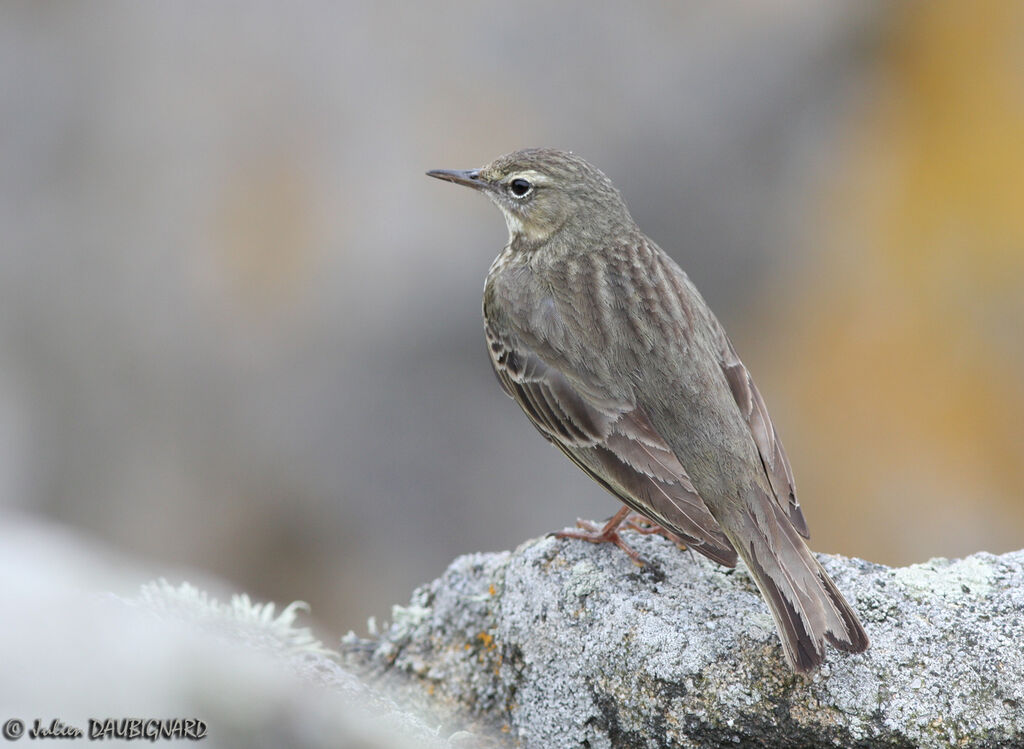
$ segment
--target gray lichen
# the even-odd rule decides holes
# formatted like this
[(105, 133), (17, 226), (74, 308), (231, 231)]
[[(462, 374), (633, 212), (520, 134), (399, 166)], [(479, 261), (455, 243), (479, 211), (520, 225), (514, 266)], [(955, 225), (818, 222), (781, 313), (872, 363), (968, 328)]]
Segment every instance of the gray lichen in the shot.
[(655, 537), (633, 538), (650, 565), (641, 569), (614, 548), (548, 538), (528, 542), (514, 552), (469, 555), (456, 560), (441, 578), (415, 591), (409, 608), (396, 607), (392, 624), (370, 643), (345, 648), (347, 664), (378, 675), (474, 726), (492, 726), (499, 741), (530, 747), (852, 746), (875, 747), (1024, 746), (1024, 551), (998, 556), (982, 553), (955, 562), (941, 559), (900, 569), (822, 554), (821, 561), (860, 614), (873, 642), (869, 652), (853, 656), (832, 651), (824, 667), (810, 678), (795, 676), (786, 666), (770, 615), (745, 569), (727, 570)]

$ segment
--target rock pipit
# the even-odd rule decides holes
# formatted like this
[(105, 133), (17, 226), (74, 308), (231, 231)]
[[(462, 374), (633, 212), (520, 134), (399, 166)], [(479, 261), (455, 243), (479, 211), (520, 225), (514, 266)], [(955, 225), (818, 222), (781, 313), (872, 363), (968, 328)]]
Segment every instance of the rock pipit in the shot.
[(761, 396), (723, 328), (684, 271), (636, 226), (619, 192), (602, 172), (573, 154), (551, 149), (530, 149), (502, 156), (480, 170), (427, 172), (430, 176), (478, 189), (502, 209), (510, 239), (491, 267), (484, 286), (483, 311), (488, 349), (497, 379), (544, 437), (626, 505), (604, 528), (559, 535), (623, 544), (616, 530), (631, 509), (715, 561), (730, 567), (742, 556), (771, 610), (789, 663), (798, 673), (811, 671), (823, 661), (826, 641), (843, 651), (862, 652), (870, 644), (857, 616), (805, 543), (808, 533), (788, 460)]

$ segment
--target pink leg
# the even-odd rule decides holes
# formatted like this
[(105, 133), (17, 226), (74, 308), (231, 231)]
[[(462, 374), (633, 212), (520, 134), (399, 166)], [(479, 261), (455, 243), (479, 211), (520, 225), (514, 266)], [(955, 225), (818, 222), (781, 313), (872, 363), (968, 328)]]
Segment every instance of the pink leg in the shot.
[(645, 562), (636, 551), (623, 541), (618, 531), (619, 526), (625, 521), (630, 513), (629, 507), (623, 506), (616, 514), (601, 527), (588, 521), (582, 520), (577, 520), (577, 526), (582, 529), (578, 531), (562, 531), (551, 534), (558, 538), (569, 538), (582, 540), (593, 543), (612, 543), (621, 549), (637, 564), (643, 566)]
[(669, 540), (683, 551), (688, 548), (686, 544), (680, 537), (646, 517), (637, 513), (631, 513), (623, 522), (626, 527), (642, 534), (649, 535), (655, 534), (660, 535)]

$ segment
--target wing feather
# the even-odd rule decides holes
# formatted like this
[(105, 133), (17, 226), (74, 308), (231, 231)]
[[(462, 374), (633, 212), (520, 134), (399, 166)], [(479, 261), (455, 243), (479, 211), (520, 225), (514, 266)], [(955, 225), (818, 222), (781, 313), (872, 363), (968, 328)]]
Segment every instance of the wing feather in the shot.
[(721, 330), (721, 347), (720, 363), (735, 400), (749, 427), (776, 500), (786, 513), (797, 532), (805, 538), (809, 538), (809, 531), (796, 495), (795, 481), (787, 456), (769, 415), (766, 405), (749, 372), (739, 358), (728, 336)]
[(598, 400), (581, 392), (566, 375), (522, 342), (499, 338), (488, 325), (486, 329), (493, 368), (504, 390), (517, 401), (537, 429), (581, 468), (631, 508), (678, 535), (697, 551), (726, 566), (735, 566), (737, 553), (696, 490), (682, 465), (643, 412), (632, 403)]

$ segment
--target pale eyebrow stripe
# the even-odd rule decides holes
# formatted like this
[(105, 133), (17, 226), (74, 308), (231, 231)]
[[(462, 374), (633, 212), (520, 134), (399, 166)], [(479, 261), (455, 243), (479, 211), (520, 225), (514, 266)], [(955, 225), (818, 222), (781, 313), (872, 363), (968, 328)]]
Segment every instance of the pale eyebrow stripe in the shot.
[(520, 172), (514, 172), (509, 174), (504, 181), (507, 182), (517, 178), (525, 179), (531, 182), (535, 185), (545, 185), (550, 184), (550, 180), (547, 175), (533, 170), (528, 170)]

